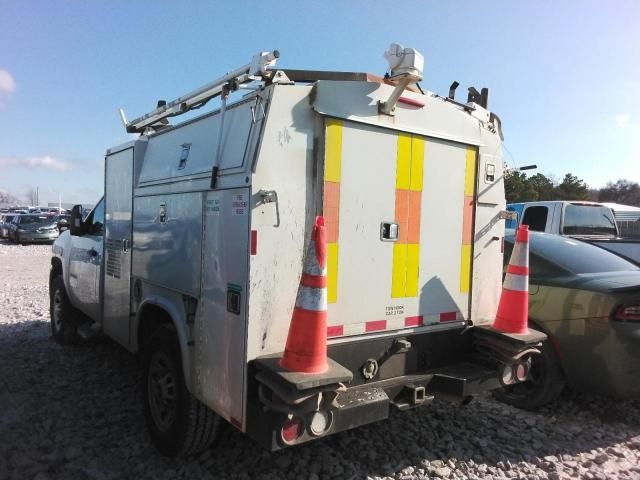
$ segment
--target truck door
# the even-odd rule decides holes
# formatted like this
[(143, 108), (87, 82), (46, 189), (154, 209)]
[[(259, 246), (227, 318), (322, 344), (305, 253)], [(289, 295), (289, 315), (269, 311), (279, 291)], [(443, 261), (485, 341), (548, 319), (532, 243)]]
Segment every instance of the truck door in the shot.
[(81, 236), (72, 236), (71, 249), (69, 259), (69, 275), (68, 280), (70, 288), (68, 293), (71, 297), (74, 305), (96, 322), (100, 320), (99, 286), (100, 268), (102, 260), (104, 225), (104, 200), (100, 200), (85, 220), (85, 233)]
[(130, 287), (132, 220), (133, 162), (133, 147), (106, 157), (105, 186), (105, 244), (103, 329), (106, 334), (124, 345), (129, 345)]
[(341, 120), (327, 119), (325, 129), (324, 206), (328, 245), (328, 335), (334, 337), (375, 333), (427, 326), (436, 329), (458, 328), (469, 318), (473, 228), (476, 189), (477, 147)]

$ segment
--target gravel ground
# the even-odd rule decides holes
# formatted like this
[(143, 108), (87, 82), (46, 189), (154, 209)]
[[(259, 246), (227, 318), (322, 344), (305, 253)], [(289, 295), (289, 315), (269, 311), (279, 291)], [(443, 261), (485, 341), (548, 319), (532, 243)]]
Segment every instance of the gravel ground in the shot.
[(470, 478), (559, 479), (570, 478), (603, 479), (640, 479), (640, 401), (626, 402), (568, 394), (557, 403), (535, 414), (499, 404), (486, 396), (462, 408), (440, 401), (421, 409), (395, 414), (392, 419), (281, 452), (268, 453), (229, 427), (213, 449), (190, 459), (169, 460), (157, 454), (145, 433), (138, 388), (140, 372), (139, 360), (114, 344), (106, 341), (93, 347), (61, 348), (50, 339), (47, 287), (50, 247), (45, 245), (15, 246), (0, 240), (0, 436), (0, 479), (113, 479), (130, 478), (169, 479), (173, 478), (196, 479), (230, 478), (237, 479), (379, 479)]

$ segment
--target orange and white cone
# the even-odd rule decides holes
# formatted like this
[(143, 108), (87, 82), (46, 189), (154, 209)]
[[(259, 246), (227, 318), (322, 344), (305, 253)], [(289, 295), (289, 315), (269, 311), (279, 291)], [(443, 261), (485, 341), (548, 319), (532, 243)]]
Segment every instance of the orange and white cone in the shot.
[(517, 334), (528, 334), (528, 292), (529, 270), (529, 234), (528, 225), (520, 225), (516, 232), (516, 239), (503, 284), (503, 287), (493, 328), (504, 333)]
[(324, 218), (320, 216), (316, 219), (310, 244), (307, 249), (304, 265), (288, 335), (285, 350), (280, 365), (287, 370), (306, 373), (322, 373), (328, 369), (327, 358), (327, 279), (326, 275), (327, 247)]

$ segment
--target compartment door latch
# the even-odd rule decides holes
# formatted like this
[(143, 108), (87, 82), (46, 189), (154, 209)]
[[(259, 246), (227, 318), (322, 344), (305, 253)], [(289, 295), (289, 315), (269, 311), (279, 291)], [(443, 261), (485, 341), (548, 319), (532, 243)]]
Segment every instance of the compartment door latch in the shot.
[(399, 227), (398, 223), (390, 222), (381, 222), (380, 229), (380, 240), (388, 242), (394, 242), (398, 240), (399, 236)]

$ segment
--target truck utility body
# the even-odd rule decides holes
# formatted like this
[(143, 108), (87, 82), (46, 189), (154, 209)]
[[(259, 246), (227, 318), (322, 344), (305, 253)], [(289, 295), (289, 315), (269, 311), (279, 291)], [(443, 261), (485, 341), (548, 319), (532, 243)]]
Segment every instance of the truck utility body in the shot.
[[(420, 405), (439, 395), (460, 401), (515, 380), (508, 373), (531, 343), (481, 328), (493, 322), (501, 288), (504, 195), (499, 121), (483, 105), (471, 101), (465, 104), (408, 88), (412, 70), (386, 80), (365, 74), (290, 70), (275, 70), (272, 56), (258, 68), (263, 85), (231, 104), (226, 100), (252, 67), (157, 109), (127, 124), (128, 131), (142, 133), (138, 139), (108, 150), (105, 159), (105, 197), (81, 225), (76, 215), (72, 228), (55, 243), (52, 264), (52, 329), (60, 328), (65, 294), (71, 307), (90, 318), (76, 332), (86, 337), (101, 332), (133, 352), (143, 351), (147, 418), (154, 441), (165, 454), (192, 452), (207, 441), (187, 443), (178, 410), (171, 410), (172, 386), (183, 383), (194, 400), (273, 450), (388, 417), (390, 407), (407, 408)], [(327, 230), (328, 372), (315, 375), (284, 371), (279, 365), (301, 276), (304, 254), (315, 216), (323, 214)], [(166, 118), (206, 100), (206, 93), (222, 96), (222, 108), (180, 124), (169, 125)], [(178, 352), (179, 372), (167, 367), (173, 350)]]

